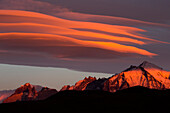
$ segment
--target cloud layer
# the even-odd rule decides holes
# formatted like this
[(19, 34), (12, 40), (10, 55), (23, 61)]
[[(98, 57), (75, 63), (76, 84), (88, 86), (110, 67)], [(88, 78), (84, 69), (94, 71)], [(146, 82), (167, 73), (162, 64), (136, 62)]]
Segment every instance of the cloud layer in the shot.
[[(146, 21), (154, 22), (165, 23), (170, 25), (170, 14), (169, 16), (170, 6), (169, 8), (170, 1), (168, 0), (126, 0), (127, 1), (123, 0), (48, 0), (48, 3), (49, 2), (57, 5), (59, 4), (64, 6), (70, 9), (75, 12), (79, 12), (89, 14), (107, 15), (114, 16), (128, 18)], [(38, 0), (41, 1), (47, 1), (47, 0)]]
[[(137, 32), (146, 32), (146, 31), (138, 28), (132, 27), (104, 24), (100, 23), (88, 22), (73, 21), (59, 18), (38, 13), (22, 11), (12, 10), (0, 10), (0, 14), (1, 18), (0, 23), (1, 32), (0, 37), (0, 44), (3, 51), (21, 51), (28, 52), (22, 48), (28, 48), (26, 49), (32, 48), (33, 52), (41, 53), (44, 54), (48, 54), (57, 58), (64, 58), (68, 59), (72, 56), (75, 56), (75, 58), (82, 58), (79, 56), (71, 55), (75, 53), (70, 53), (65, 52), (61, 53), (56, 51), (57, 52), (51, 52), (51, 48), (54, 51), (54, 48), (58, 48), (63, 47), (70, 49), (72, 47), (77, 48), (81, 47), (86, 48), (94, 48), (101, 49), (105, 51), (115, 52), (123, 54), (123, 53), (131, 55), (132, 54), (149, 56), (153, 56), (157, 54), (155, 54), (143, 49), (141, 49), (131, 45), (130, 44), (137, 44), (142, 45), (147, 43), (145, 41), (155, 42), (166, 43), (158, 40), (152, 39), (145, 37)], [(43, 47), (50, 48), (45, 50), (36, 49), (41, 47), (45, 48)], [(90, 58), (87, 53), (83, 58)], [(76, 53), (81, 53), (81, 49)], [(93, 54), (99, 54), (94, 51)], [(15, 49), (16, 50), (11, 50), (10, 48)], [(128, 44), (130, 45), (125, 45), (124, 43)]]
[[(92, 65), (97, 67), (97, 71), (104, 72), (111, 72), (110, 70), (101, 68), (97, 64), (101, 62), (109, 63), (109, 60), (115, 60), (123, 58), (144, 58), (157, 56), (160, 54), (155, 52), (153, 48), (147, 48), (147, 46), (154, 45), (169, 45), (169, 41), (167, 37), (170, 36), (169, 32), (162, 32), (165, 34), (162, 35), (161, 31), (166, 31), (170, 30), (170, 26), (165, 24), (155, 23), (136, 20), (118, 17), (98, 15), (85, 14), (72, 12), (65, 8), (59, 6), (55, 6), (45, 2), (36, 1), (32, 0), (24, 0), (20, 2), (21, 0), (10, 1), (2, 0), (0, 5), (0, 9), (5, 9), (0, 11), (0, 63), (13, 64), (19, 65), (17, 64), (36, 66), (40, 66), (61, 67), (73, 69), (77, 70), (90, 71), (95, 71), (90, 69)], [(160, 37), (153, 35), (159, 31)], [(12, 9), (10, 10), (4, 10), (6, 9)]]

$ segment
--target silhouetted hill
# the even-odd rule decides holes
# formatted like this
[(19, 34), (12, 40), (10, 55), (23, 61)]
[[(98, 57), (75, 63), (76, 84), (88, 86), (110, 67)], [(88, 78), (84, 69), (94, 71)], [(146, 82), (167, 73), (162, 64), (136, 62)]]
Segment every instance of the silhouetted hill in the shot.
[(41, 101), (36, 101), (20, 102), (1, 104), (0, 107), (0, 111), (3, 113), (40, 113), (44, 112), (51, 113), (129, 113), (169, 113), (170, 99), (170, 90), (155, 90), (137, 86), (138, 87), (133, 87), (131, 88), (118, 91), (116, 93), (112, 93), (103, 91), (74, 91), (76, 90), (68, 91), (62, 91), (52, 96), (45, 100)]

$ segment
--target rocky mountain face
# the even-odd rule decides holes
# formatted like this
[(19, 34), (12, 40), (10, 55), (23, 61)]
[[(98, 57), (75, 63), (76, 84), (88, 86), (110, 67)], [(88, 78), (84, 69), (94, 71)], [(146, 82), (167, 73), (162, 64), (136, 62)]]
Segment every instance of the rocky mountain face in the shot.
[(58, 91), (55, 89), (51, 89), (47, 87), (43, 87), (41, 90), (41, 91), (38, 92), (38, 97), (37, 95), (36, 100), (44, 100), (53, 95), (57, 93)]
[(17, 89), (16, 89), (14, 94), (13, 94), (9, 97), (3, 101), (3, 103), (7, 103), (19, 101), (27, 101), (34, 100), (38, 95), (37, 91), (36, 91), (34, 86), (28, 83), (24, 84), (26, 85), (23, 85)]
[(84, 78), (86, 79), (80, 81), (75, 84), (75, 86), (70, 86), (68, 85), (63, 87), (61, 90), (101, 90), (112, 92), (117, 92), (115, 91), (120, 90), (136, 86), (141, 86), (146, 87), (152, 89), (164, 90), (165, 89), (170, 89), (170, 72), (168, 72), (159, 67), (154, 64), (144, 61), (143, 63), (138, 66), (131, 66), (127, 69), (118, 74), (113, 75), (112, 77), (100, 79), (92, 79), (92, 77), (88, 77), (91, 79)]
[(71, 86), (69, 85), (63, 86), (61, 90), (59, 91), (70, 90), (74, 90), (81, 91), (85, 90), (88, 84), (96, 80), (96, 78), (94, 77), (89, 77), (91, 76), (87, 77), (89, 78), (85, 77), (84, 80), (82, 80), (78, 81), (75, 85)]
[[(43, 87), (43, 88), (40, 86), (35, 86), (28, 83), (25, 83), (27, 84), (20, 86), (22, 87), (17, 88), (14, 93), (3, 101), (3, 103), (9, 103), (19, 101), (25, 101), (40, 100), (45, 99), (53, 95), (54, 94), (55, 94), (58, 92), (54, 89), (50, 89), (46, 87)], [(40, 89), (41, 87), (41, 91)]]
[(169, 80), (170, 73), (166, 71), (165, 71), (161, 68), (151, 63), (144, 61), (146, 62), (144, 62), (138, 66), (132, 66), (124, 71), (116, 75), (115, 75), (107, 80), (104, 84), (103, 90), (105, 91), (114, 92), (118, 90), (120, 90), (136, 86), (141, 86), (146, 87), (152, 89), (164, 90), (165, 89), (170, 89), (170, 78)]
[[(0, 91), (0, 103), (4, 102), (3, 101), (14, 93), (15, 93), (15, 90), (17, 89), (12, 89), (14, 90), (4, 90)], [(39, 85), (32, 85), (34, 86), (36, 91), (39, 92), (43, 87)]]

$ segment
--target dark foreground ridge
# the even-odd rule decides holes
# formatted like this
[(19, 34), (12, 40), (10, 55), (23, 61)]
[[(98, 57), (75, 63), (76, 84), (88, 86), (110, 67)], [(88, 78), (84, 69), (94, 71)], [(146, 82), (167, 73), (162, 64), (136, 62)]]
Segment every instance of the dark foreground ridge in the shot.
[(138, 87), (134, 87), (127, 89), (118, 91), (115, 93), (113, 93), (102, 91), (62, 91), (52, 96), (45, 100), (38, 101), (34, 101), (20, 102), (10, 103), (0, 104), (0, 112), (5, 113), (40, 113), (44, 112), (51, 113), (168, 113), (170, 109), (169, 110), (170, 102), (170, 90), (155, 90), (137, 86)]

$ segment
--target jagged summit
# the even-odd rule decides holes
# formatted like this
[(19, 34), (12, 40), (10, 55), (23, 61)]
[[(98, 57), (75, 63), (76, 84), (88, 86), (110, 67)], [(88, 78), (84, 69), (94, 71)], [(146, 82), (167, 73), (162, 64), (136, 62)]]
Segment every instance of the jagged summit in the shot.
[(76, 90), (81, 91), (85, 90), (88, 84), (96, 80), (96, 77), (92, 77), (90, 75), (87, 79), (87, 77), (83, 78), (85, 79), (83, 80), (78, 81), (75, 85), (71, 86), (69, 85), (63, 86), (61, 90), (59, 91), (70, 90)]
[(139, 66), (137, 66), (131, 65), (130, 67), (123, 71), (124, 72), (132, 70), (139, 68), (141, 68), (141, 67), (145, 69), (155, 69), (162, 70), (164, 69), (154, 64), (147, 61), (142, 62)]
[(147, 61), (144, 61), (143, 63), (138, 66), (141, 67), (142, 67), (146, 69), (146, 68), (153, 69), (151, 68), (162, 70), (164, 69), (154, 64)]
[(25, 83), (27, 84), (21, 85), (21, 87), (17, 88), (14, 93), (15, 94), (13, 94), (9, 97), (3, 101), (3, 103), (7, 103), (19, 101), (25, 101), (34, 100), (38, 94), (36, 90), (35, 91), (35, 87), (29, 83)]
[[(22, 85), (18, 88), (16, 89), (14, 93), (3, 101), (3, 103), (9, 103), (19, 101), (27, 101), (38, 100), (42, 100), (47, 98), (57, 93), (57, 90), (55, 89), (51, 89), (47, 87), (42, 87), (37, 85), (33, 85), (29, 83), (25, 83), (27, 84)], [(41, 91), (40, 89), (41, 87)]]
[(143, 63), (138, 66), (138, 67), (142, 67), (143, 68), (149, 73), (153, 76), (158, 80), (161, 82), (163, 81), (167, 81), (163, 79), (169, 79), (170, 77), (170, 72), (163, 70), (164, 69), (152, 63), (145, 61)]
[(33, 97), (37, 92), (35, 89), (35, 87), (29, 83), (27, 83), (23, 85), (22, 84), (20, 88), (16, 89), (15, 93), (13, 94), (27, 93), (28, 93), (29, 98), (30, 97)]

